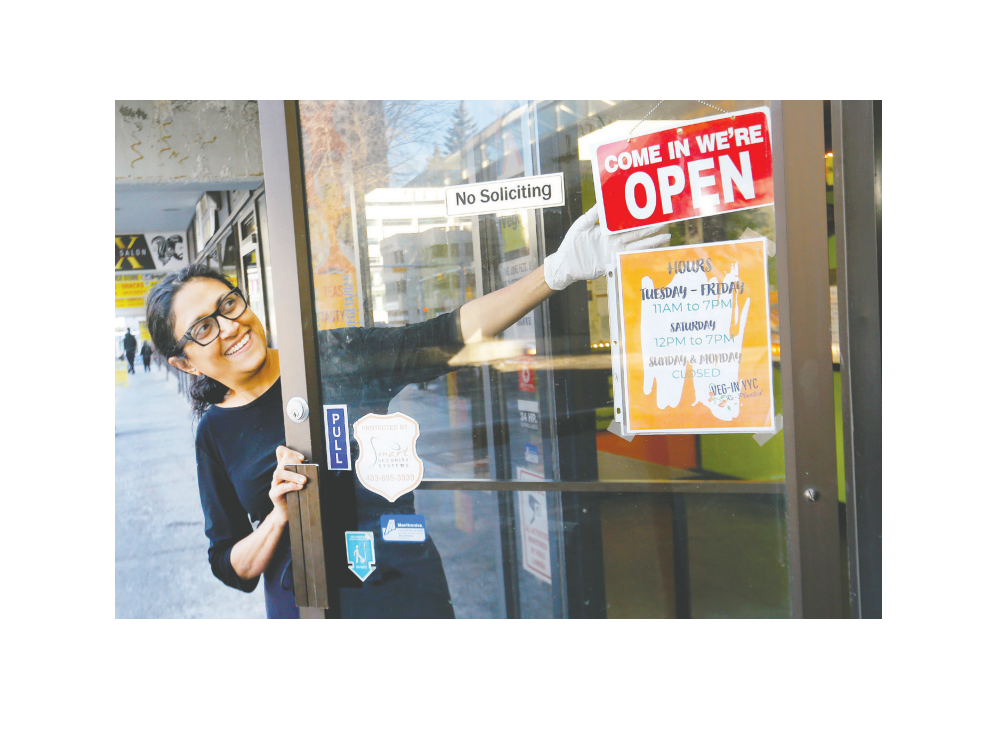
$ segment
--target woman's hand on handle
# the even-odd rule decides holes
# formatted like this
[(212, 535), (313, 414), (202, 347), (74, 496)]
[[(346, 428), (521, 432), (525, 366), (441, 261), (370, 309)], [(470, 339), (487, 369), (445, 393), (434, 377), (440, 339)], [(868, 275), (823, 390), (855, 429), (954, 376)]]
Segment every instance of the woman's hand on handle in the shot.
[(235, 572), (243, 579), (252, 579), (262, 574), (270, 562), (284, 529), (288, 522), (288, 515), (285, 495), (289, 492), (302, 489), (307, 480), (305, 476), (286, 469), (287, 465), (300, 464), (305, 460), (303, 455), (284, 446), (278, 446), (276, 450), (277, 466), (274, 472), (269, 495), (274, 507), (257, 529), (234, 545), (230, 555), (230, 562)]
[(278, 519), (287, 522), (287, 514), (286, 493), (302, 489), (308, 479), (303, 475), (287, 469), (285, 466), (304, 463), (305, 457), (300, 453), (283, 446), (278, 446), (276, 450), (277, 466), (274, 472), (269, 495), (274, 507), (274, 511), (277, 515)]

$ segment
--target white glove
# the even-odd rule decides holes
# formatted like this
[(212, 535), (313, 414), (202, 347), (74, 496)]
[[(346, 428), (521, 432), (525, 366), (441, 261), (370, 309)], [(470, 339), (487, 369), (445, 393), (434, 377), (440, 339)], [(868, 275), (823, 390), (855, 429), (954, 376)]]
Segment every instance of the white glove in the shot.
[(597, 223), (599, 219), (599, 204), (597, 203), (574, 223), (566, 234), (558, 250), (544, 259), (544, 278), (549, 287), (559, 291), (576, 281), (594, 279), (604, 275), (607, 266), (613, 263), (618, 252), (629, 250), (641, 250), (666, 246), (670, 241), (670, 234), (654, 235), (668, 227), (666, 223), (617, 234), (605, 234)]

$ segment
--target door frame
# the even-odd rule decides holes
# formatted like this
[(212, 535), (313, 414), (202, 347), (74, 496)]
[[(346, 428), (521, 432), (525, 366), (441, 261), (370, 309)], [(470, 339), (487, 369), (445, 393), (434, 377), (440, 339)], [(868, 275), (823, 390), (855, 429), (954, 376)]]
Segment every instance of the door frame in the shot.
[(787, 498), (792, 617), (837, 618), (842, 617), (842, 582), (840, 557), (834, 392), (831, 345), (831, 310), (829, 282), (825, 171), (824, 109), (822, 100), (812, 101), (774, 101), (770, 102), (773, 144), (776, 242), (777, 257), (785, 476)]
[(838, 101), (832, 100), (832, 130), (837, 269), (845, 467), (850, 611), (853, 618), (882, 618), (882, 319), (880, 270), (882, 214), (882, 101)]
[[(791, 617), (842, 617), (842, 584), (840, 562), (833, 381), (832, 374), (825, 187), (823, 105), (821, 101), (774, 102), (770, 104), (773, 141), (778, 293), (781, 341), (781, 374), (786, 482), (707, 481), (634, 483), (483, 482), (455, 484), (456, 488), (508, 491), (529, 489), (566, 491), (617, 490), (675, 492), (787, 493)], [(259, 110), (274, 298), (281, 363), (283, 403), (296, 396), (307, 399), (320, 391), (313, 281), (307, 232), (298, 101), (259, 101)], [(327, 463), (319, 407), (312, 407), (307, 421), (295, 423), (284, 413), (286, 443), (306, 456), (309, 463)], [(325, 564), (316, 567), (323, 573), (328, 608), (301, 608), (302, 618), (338, 617), (338, 588), (344, 575), (344, 549), (327, 550)], [(344, 514), (323, 525), (326, 540), (333, 545), (350, 517)], [(423, 482), (419, 488), (450, 488), (450, 482)], [(301, 545), (292, 543), (293, 558), (305, 560)]]

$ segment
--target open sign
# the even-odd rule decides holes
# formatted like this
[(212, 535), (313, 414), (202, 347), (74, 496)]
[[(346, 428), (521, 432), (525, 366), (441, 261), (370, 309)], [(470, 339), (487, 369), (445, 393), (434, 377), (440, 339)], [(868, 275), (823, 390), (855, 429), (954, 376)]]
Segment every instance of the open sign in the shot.
[(600, 143), (593, 151), (591, 159), (597, 199), (603, 202), (599, 223), (611, 233), (658, 224), (773, 204), (773, 168), (768, 108), (758, 109), (705, 118), (632, 138)]

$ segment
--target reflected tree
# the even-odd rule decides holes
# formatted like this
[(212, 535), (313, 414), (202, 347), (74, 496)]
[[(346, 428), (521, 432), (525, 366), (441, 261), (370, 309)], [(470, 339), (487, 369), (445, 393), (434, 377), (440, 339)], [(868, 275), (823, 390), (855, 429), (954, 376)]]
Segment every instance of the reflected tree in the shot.
[(452, 125), (446, 133), (444, 143), (447, 155), (462, 150), (466, 144), (477, 132), (476, 126), (469, 113), (464, 101), (461, 101), (452, 114)]

